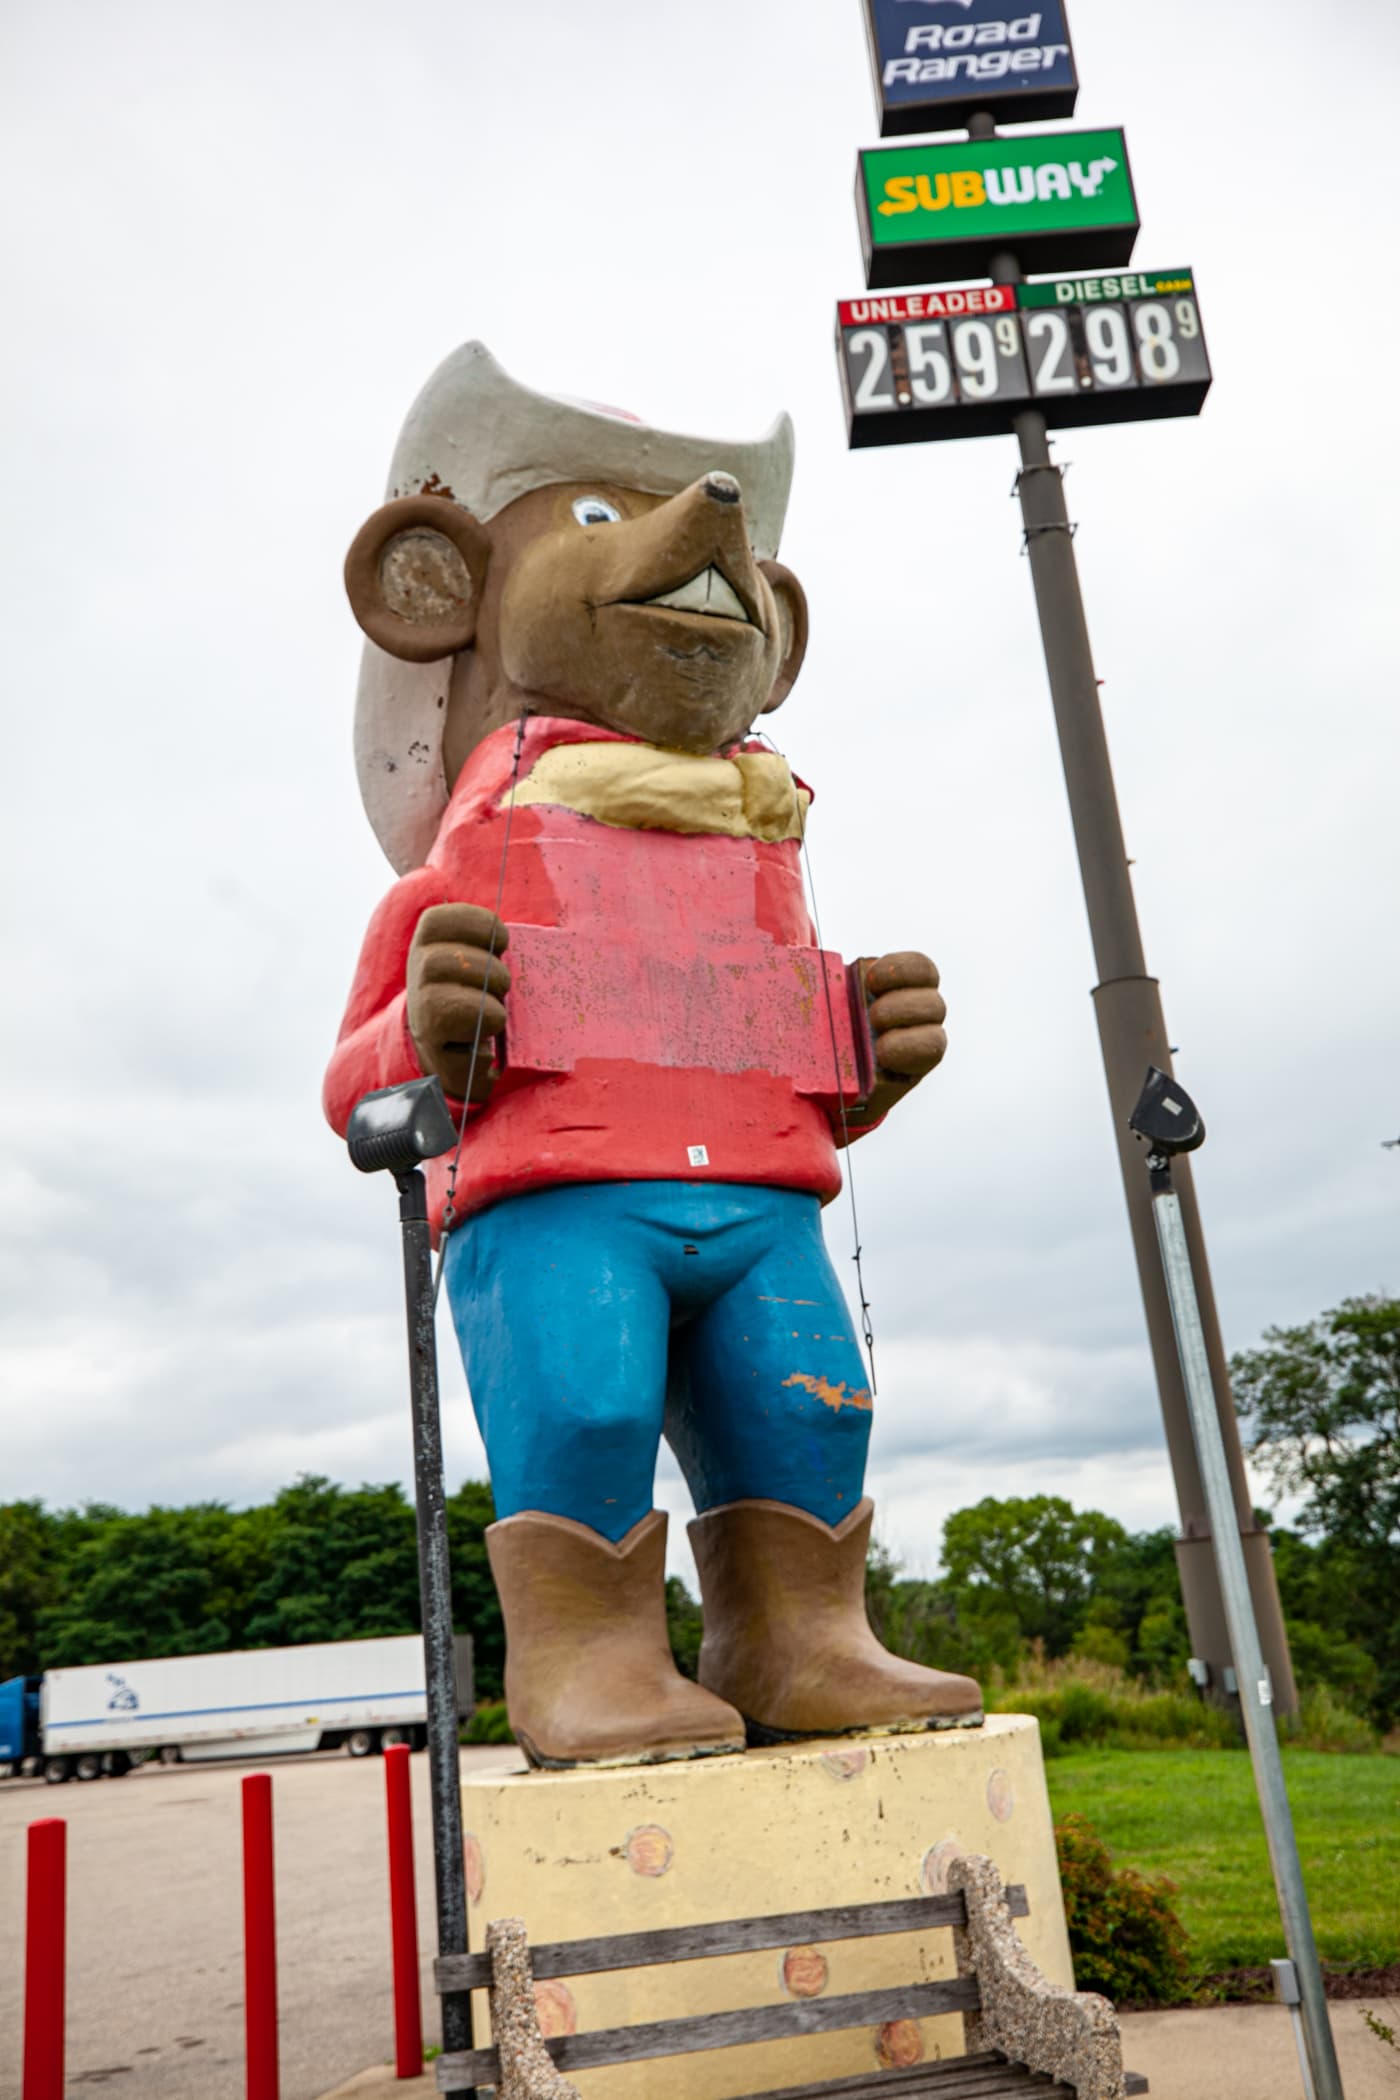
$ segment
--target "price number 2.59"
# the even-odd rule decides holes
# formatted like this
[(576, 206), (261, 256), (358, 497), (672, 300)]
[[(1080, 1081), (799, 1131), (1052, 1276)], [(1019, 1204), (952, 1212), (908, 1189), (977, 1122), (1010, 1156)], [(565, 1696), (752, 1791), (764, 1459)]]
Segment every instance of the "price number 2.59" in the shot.
[(926, 321), (885, 328), (869, 327), (846, 331), (844, 341), (855, 413), (980, 402), (1009, 397), (1025, 398), (1028, 392), (1026, 367), (1017, 316), (1006, 314), (990, 318)]

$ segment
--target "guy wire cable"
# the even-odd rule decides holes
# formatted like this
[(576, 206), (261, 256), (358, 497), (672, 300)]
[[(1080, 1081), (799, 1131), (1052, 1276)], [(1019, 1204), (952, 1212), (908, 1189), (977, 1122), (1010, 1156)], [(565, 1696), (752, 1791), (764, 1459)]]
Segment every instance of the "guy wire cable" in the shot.
[[(471, 1094), (482, 1039), (487, 985), (483, 983), (469, 1058), (467, 1081), (456, 1147), (449, 1170), (433, 1291), (434, 1310), (440, 1297), (448, 1242), (456, 1221), (455, 1197), (458, 1174), (471, 1107)], [(528, 708), (522, 710), (517, 727), (512, 763), (505, 827), (498, 873), (492, 928), (487, 948), (488, 964), (486, 978), (490, 973), (489, 964), (495, 959), (496, 927), (500, 920), (524, 735), (529, 713)]]
[[(853, 1245), (852, 1259), (856, 1267), (862, 1334), (870, 1369), (872, 1398), (878, 1397), (875, 1363), (875, 1340), (870, 1302), (866, 1295), (863, 1274), (863, 1251), (859, 1224), (848, 1117), (841, 1084), (840, 1055), (828, 972), (823, 967), (821, 973), (832, 1050), (836, 1097), (842, 1136), (844, 1176), (851, 1214)], [(818, 950), (824, 949), (818, 905), (806, 832), (806, 816), (798, 796), (799, 841)], [(765, 732), (754, 728), (749, 733), (765, 744), (792, 769), (786, 756)]]

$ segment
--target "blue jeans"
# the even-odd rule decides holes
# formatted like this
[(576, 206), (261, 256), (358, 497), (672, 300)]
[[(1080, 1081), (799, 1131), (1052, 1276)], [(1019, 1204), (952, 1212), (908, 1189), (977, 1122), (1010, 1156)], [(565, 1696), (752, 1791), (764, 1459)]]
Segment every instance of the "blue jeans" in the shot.
[(655, 1181), (564, 1185), (503, 1201), (466, 1220), (448, 1242), (445, 1278), (477, 1420), (485, 1443), (499, 1517), (533, 1509), (575, 1519), (617, 1541), (652, 1508), (656, 1456), (663, 1431), (682, 1468), (698, 1511), (745, 1498), (778, 1499), (835, 1524), (861, 1497), (872, 1404), (847, 1305), (823, 1243), (818, 1198), (791, 1190)]

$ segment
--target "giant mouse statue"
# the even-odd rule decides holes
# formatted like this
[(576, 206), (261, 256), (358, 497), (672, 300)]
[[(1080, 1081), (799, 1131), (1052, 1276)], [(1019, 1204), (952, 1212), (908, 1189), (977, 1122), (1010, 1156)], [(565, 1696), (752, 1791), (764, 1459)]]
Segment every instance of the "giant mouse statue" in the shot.
[[(508, 1712), (527, 1757), (540, 1766), (661, 1760), (809, 1736), (974, 1725), (982, 1716), (975, 1683), (893, 1658), (874, 1639), (863, 1606), (872, 1503), (862, 1495), (872, 1400), (850, 1316), (822, 1241), (820, 1209), (840, 1189), (839, 1146), (869, 1132), (943, 1057), (945, 1011), (933, 962), (910, 951), (856, 964), (854, 1003), (840, 961), (817, 950), (799, 861), (809, 793), (751, 729), (790, 692), (803, 660), (808, 620), (800, 583), (775, 559), (791, 480), (793, 432), (786, 416), (752, 444), (700, 441), (518, 386), (479, 343), (467, 343), (433, 374), (403, 427), (384, 506), (364, 525), (347, 558), (347, 592), (367, 639), (355, 743), (366, 809), (400, 878), (371, 921), (324, 1092), (337, 1131), (364, 1091), (436, 1073), (465, 1127), (459, 1156), (428, 1169), (435, 1230), (451, 1202), (444, 1277), (499, 1511), (486, 1539), (506, 1623)], [(689, 1483), (705, 1628), (697, 1684), (674, 1669), (664, 1618), (665, 1515), (652, 1507), (655, 1460), (664, 1433)]]

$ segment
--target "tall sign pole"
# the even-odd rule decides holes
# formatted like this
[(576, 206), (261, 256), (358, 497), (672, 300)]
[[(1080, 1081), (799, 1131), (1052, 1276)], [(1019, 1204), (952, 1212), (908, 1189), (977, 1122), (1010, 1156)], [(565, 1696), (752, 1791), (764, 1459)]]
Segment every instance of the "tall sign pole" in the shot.
[[(1128, 1124), (1148, 1064), (1170, 1074), (1173, 1068), (1158, 983), (1147, 971), (1091, 652), (1061, 469), (1052, 461), (1045, 414), (1029, 407), (1013, 418), (1021, 459), (1018, 492), (1098, 980), (1092, 992), (1128, 1214), (1181, 1522), (1176, 1554), (1194, 1659), (1216, 1697), (1236, 1697), (1232, 1650), (1211, 1540), (1211, 1529), (1153, 1221), (1151, 1196)], [(1295, 1712), (1297, 1699), (1268, 1538), (1254, 1518), (1198, 1206), (1187, 1160), (1176, 1167), (1176, 1193), (1191, 1264), (1232, 1495), (1261, 1638), (1279, 1712)]]
[[(842, 302), (837, 315), (838, 357), (852, 447), (1014, 432), (1021, 453), (1017, 487), (1095, 960), (1094, 1003), (1137, 1267), (1181, 1520), (1177, 1556), (1196, 1681), (1215, 1702), (1234, 1705), (1239, 1692), (1205, 1496), (1149, 1200), (1128, 1122), (1147, 1065), (1172, 1072), (1158, 985), (1146, 968), (1060, 470), (1051, 455), (1050, 428), (1198, 413), (1211, 375), (1192, 272), (1128, 270), (1139, 228), (1136, 197), (1121, 129), (1000, 135), (997, 122), (1072, 116), (1079, 84), (1061, 0), (1018, 18), (1006, 0), (965, 0), (951, 23), (943, 6), (864, 0), (883, 134), (902, 143), (859, 155), (855, 194), (867, 285), (874, 294), (930, 279), (938, 288)], [(1267, 1534), (1255, 1524), (1195, 1191), (1183, 1161), (1176, 1184), (1232, 1498), (1276, 1711), (1296, 1711), (1297, 1699)], [(909, 133), (966, 127), (966, 142), (903, 143)], [(1023, 271), (1092, 269), (1096, 274), (1027, 283)], [(948, 288), (950, 277), (980, 268), (991, 283)]]

